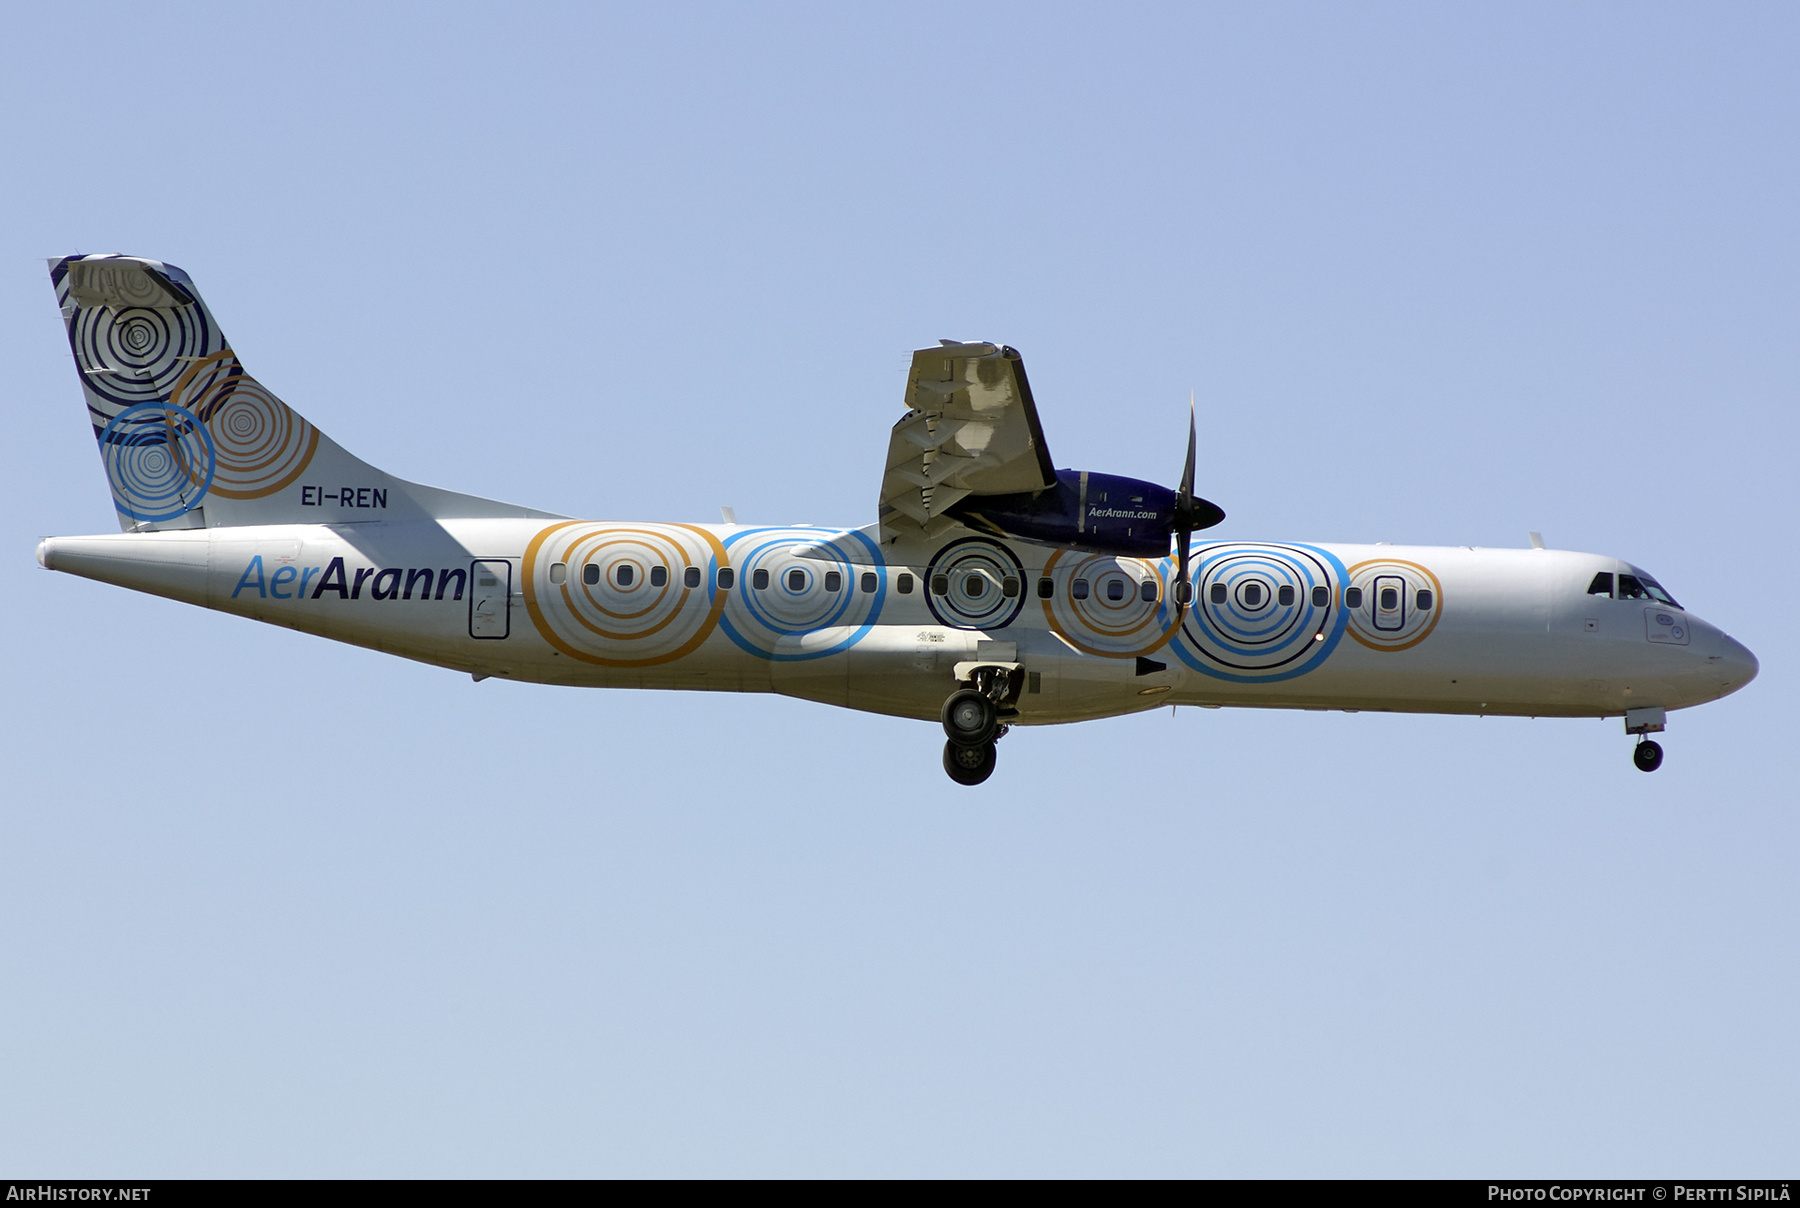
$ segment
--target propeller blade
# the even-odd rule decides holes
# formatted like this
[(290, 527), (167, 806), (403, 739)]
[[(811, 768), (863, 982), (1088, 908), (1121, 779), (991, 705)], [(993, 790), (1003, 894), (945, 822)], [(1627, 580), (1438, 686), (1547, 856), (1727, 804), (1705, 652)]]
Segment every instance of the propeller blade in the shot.
[(1190, 427), (1184, 468), (1178, 492), (1181, 507), (1185, 510), (1191, 510), (1196, 466), (1196, 432), (1194, 395), (1190, 392)]
[(1175, 585), (1175, 599), (1178, 617), (1192, 599), (1192, 586), (1188, 577), (1188, 570), (1191, 530), (1196, 519), (1193, 493), (1196, 464), (1197, 443), (1194, 394), (1190, 391), (1190, 424), (1185, 463), (1177, 494), (1174, 519), (1174, 525), (1177, 550), (1177, 575)]
[(1185, 527), (1178, 530), (1176, 535), (1177, 549), (1177, 576), (1175, 584), (1175, 599), (1177, 606), (1177, 617), (1179, 618), (1183, 609), (1192, 601), (1193, 589), (1188, 572), (1191, 533)]

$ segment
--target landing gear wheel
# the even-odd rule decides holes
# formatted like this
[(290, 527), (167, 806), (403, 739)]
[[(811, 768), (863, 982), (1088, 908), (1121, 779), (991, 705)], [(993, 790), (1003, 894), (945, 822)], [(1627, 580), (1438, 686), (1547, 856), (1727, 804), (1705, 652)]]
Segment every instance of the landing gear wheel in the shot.
[(943, 705), (941, 719), (946, 735), (952, 743), (970, 747), (990, 746), (998, 727), (998, 714), (994, 702), (985, 693), (972, 689), (963, 689), (952, 694)]
[(991, 776), (997, 764), (996, 748), (991, 741), (975, 746), (962, 745), (954, 741), (946, 741), (943, 754), (943, 765), (946, 772), (957, 784), (965, 786), (979, 785)]
[(1660, 768), (1663, 758), (1663, 750), (1659, 744), (1652, 740), (1646, 740), (1635, 746), (1633, 754), (1633, 762), (1638, 769), (1645, 772), (1652, 772)]

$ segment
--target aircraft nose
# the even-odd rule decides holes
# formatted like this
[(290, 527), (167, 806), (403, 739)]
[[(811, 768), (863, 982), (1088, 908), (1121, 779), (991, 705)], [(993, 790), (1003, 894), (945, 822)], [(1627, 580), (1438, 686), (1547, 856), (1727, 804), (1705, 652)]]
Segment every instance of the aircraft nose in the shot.
[(1720, 634), (1720, 663), (1723, 685), (1728, 693), (1747, 685), (1759, 672), (1759, 662), (1751, 651), (1741, 643), (1727, 635)]

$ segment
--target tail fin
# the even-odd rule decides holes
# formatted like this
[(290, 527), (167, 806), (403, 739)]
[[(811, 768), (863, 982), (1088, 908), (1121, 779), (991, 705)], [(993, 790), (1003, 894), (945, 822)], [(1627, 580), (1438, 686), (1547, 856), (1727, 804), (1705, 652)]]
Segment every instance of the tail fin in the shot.
[(50, 269), (122, 529), (136, 531), (244, 525), (485, 516), (549, 516), (541, 512), (413, 484), (387, 475), (348, 453), (246, 373), (185, 271), (158, 261), (118, 255), (89, 255), (51, 260)]

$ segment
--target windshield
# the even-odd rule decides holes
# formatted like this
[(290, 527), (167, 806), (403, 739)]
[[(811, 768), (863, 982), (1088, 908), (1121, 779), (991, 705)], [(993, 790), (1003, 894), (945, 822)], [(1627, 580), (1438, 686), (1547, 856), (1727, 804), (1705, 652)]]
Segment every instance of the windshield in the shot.
[(1655, 579), (1640, 571), (1635, 574), (1619, 574), (1616, 598), (1624, 600), (1637, 599), (1649, 600), (1676, 608), (1682, 607)]

